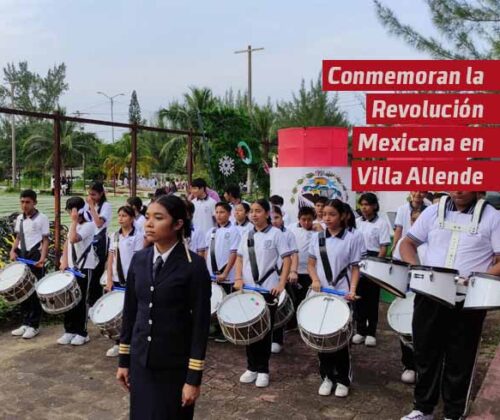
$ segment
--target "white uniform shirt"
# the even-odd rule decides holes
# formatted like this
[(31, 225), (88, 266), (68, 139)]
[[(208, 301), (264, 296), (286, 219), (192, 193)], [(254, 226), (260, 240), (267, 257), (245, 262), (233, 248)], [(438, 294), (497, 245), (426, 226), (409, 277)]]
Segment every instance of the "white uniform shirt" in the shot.
[[(286, 239), (283, 233), (278, 229), (269, 224), (263, 231), (254, 231), (254, 237), (256, 260), (259, 273), (259, 279), (263, 278), (272, 268), (277, 268), (278, 260), (279, 257), (283, 258), (290, 255), (291, 253), (286, 244)], [(242, 256), (243, 264), (242, 276), (245, 284), (254, 286), (255, 284), (252, 273), (248, 250), (248, 232), (243, 236), (238, 249), (238, 256)], [(279, 277), (276, 270), (259, 286), (270, 290), (278, 286), (279, 282)]]
[[(477, 235), (466, 232), (459, 232), (459, 243), (453, 268), (459, 271), (460, 275), (467, 277), (473, 272), (486, 272), (493, 264), (493, 257), (500, 255), (500, 212), (490, 205), (485, 206), (479, 226)], [(422, 265), (444, 267), (452, 232), (448, 230), (439, 228), (438, 215), (438, 203), (427, 208), (420, 216), (409, 230), (406, 235), (418, 243), (427, 243), (427, 248)], [(472, 211), (464, 213), (458, 211), (453, 207), (445, 211), (445, 220), (462, 225), (469, 225), (472, 219)]]
[(198, 199), (196, 198), (192, 200), (195, 210), (193, 216), (193, 223), (202, 233), (204, 237), (208, 231), (215, 226), (214, 215), (215, 211), (216, 201), (208, 196), (204, 199)]
[[(142, 249), (143, 249), (144, 241), (141, 230), (137, 229), (132, 229), (128, 236), (125, 236), (121, 233), (119, 233), (119, 243), (120, 259), (124, 277), (125, 281), (126, 280), (131, 261), (134, 253)], [(113, 282), (119, 282), (117, 266), (116, 241), (115, 237), (116, 233), (109, 236), (110, 240), (109, 252), (113, 254)]]
[[(339, 279), (334, 289), (349, 292), (350, 288), (350, 268), (354, 265), (358, 264), (364, 251), (361, 236), (344, 228), (336, 236), (332, 236), (328, 230), (325, 232), (326, 240), (325, 245), (332, 273), (332, 281), (335, 281), (344, 268), (348, 269), (347, 275)], [(309, 257), (316, 260), (316, 271), (320, 280), (322, 287), (334, 287), (327, 282), (319, 247), (319, 233), (315, 233), (311, 241), (309, 251)]]
[[(395, 220), (395, 227), (400, 227), (402, 230), (400, 239), (393, 250), (392, 253), (393, 258), (398, 260), (402, 260), (400, 253), (400, 247), (402, 240), (412, 226), (411, 221), (412, 209), (411, 203), (408, 202), (398, 208)], [(422, 261), (425, 251), (426, 247), (427, 246), (423, 244), (417, 248), (419, 260)], [(421, 211), (423, 211), (424, 207)]]
[(188, 245), (190, 250), (196, 253), (197, 253), (204, 250), (206, 246), (205, 243), (205, 237), (201, 231), (194, 226), (192, 226), (191, 229), (191, 235), (189, 239), (188, 237)]
[(140, 214), (135, 218), (134, 222), (134, 226), (143, 231), (144, 233), (144, 225), (146, 220), (144, 215)]
[(320, 225), (324, 231), (326, 229), (326, 225), (323, 221), (315, 220), (313, 221), (313, 225)]
[[(283, 227), (284, 228), (280, 229), (283, 233), (285, 237), (287, 247), (290, 251), (290, 255), (297, 253), (298, 253), (298, 249), (295, 237), (293, 233), (287, 228)], [(279, 256), (278, 263), (278, 268), (281, 269), (283, 264), (282, 258), (280, 257)]]
[(243, 223), (245, 224), (239, 224), (235, 223), (235, 225), (238, 230), (240, 234), (240, 237), (243, 237), (244, 234), (254, 228), (254, 225), (248, 220), (247, 220)]
[[(26, 250), (29, 251), (37, 244), (42, 241), (43, 237), (48, 237), (50, 233), (49, 219), (42, 213), (37, 211), (30, 217), (24, 218), (22, 212), (17, 218), (15, 224), (15, 231), (18, 235), (20, 231), (21, 220), (23, 220), (23, 228)], [(18, 249), (21, 249), (21, 240), (19, 240)]]
[[(224, 226), (219, 226), (215, 232), (215, 257), (218, 270), (222, 272), (225, 265), (227, 264), (230, 254), (236, 254), (240, 243), (241, 237), (237, 228), (230, 222)], [(212, 265), (211, 250), (212, 252), (212, 235), (213, 229), (208, 231), (205, 240), (206, 257), (207, 267), (211, 275), (215, 275)], [(234, 283), (234, 265), (229, 274), (226, 281), (229, 283)]]
[[(67, 248), (68, 264), (69, 268), (74, 268), (82, 255), (92, 243), (95, 232), (95, 226), (93, 222), (83, 222), (85, 223), (78, 224), (76, 230), (81, 239), (78, 243), (71, 244), (68, 239), (67, 244)], [(94, 269), (98, 263), (98, 259), (94, 251), (92, 245), (82, 268), (83, 261), (79, 262), (78, 270), (87, 269)], [(73, 260), (72, 244), (76, 252), (76, 261)]]
[(363, 235), (366, 251), (379, 252), (381, 246), (388, 246), (391, 242), (389, 225), (385, 219), (380, 217), (377, 215), (369, 221), (362, 217), (356, 218), (356, 227)]
[(307, 269), (309, 254), (309, 249), (311, 241), (315, 233), (312, 229), (310, 230), (304, 229), (298, 224), (288, 226), (289, 231), (294, 235), (297, 247), (299, 260), (298, 263), (298, 268), (297, 270), (298, 274), (309, 274)]
[[(108, 227), (111, 221), (112, 217), (112, 209), (111, 204), (106, 200), (102, 205), (100, 210), (98, 213), (100, 218), (104, 220), (103, 224), (99, 229), (95, 224), (95, 234), (97, 234)], [(84, 214), (87, 221), (93, 222), (93, 220), (90, 212), (88, 203), (85, 203), (84, 209)], [(97, 212), (97, 205), (96, 210)]]

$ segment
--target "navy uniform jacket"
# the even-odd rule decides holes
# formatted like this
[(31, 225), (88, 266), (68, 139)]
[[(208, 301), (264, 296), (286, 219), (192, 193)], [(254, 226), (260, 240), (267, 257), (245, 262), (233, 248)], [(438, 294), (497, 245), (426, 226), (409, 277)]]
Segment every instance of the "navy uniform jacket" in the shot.
[(119, 367), (129, 367), (131, 356), (143, 367), (153, 369), (187, 369), (186, 384), (199, 385), (201, 380), (209, 332), (211, 313), (210, 308), (211, 280), (203, 258), (191, 252), (192, 263), (189, 263), (183, 244), (179, 242), (168, 257), (153, 284), (152, 275), (154, 248), (150, 247), (136, 253), (132, 259), (128, 274), (120, 342)]

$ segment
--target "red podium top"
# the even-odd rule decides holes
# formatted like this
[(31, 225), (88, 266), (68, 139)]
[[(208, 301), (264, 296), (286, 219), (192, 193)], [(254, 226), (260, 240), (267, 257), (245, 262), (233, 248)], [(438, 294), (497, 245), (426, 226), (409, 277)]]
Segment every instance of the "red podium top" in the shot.
[(328, 167), (335, 166), (340, 167), (348, 165), (348, 129), (337, 127), (305, 127), (301, 128), (290, 128), (278, 130), (278, 167)]

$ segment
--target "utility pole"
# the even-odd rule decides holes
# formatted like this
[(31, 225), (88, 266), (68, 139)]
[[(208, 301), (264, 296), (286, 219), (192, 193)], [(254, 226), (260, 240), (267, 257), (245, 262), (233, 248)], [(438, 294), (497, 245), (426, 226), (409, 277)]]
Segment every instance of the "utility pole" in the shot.
[[(17, 183), (16, 174), (17, 170), (16, 165), (16, 140), (15, 121), (15, 117), (12, 113), (11, 120), (11, 145), (12, 153), (11, 157), (12, 163), (12, 187), (15, 188)], [(15, 82), (10, 81), (10, 85), (11, 91), (10, 90), (11, 98), (11, 108), (14, 109)]]
[[(110, 100), (111, 110), (111, 121), (113, 124), (114, 120), (113, 116), (114, 98), (115, 98), (119, 96), (125, 96), (125, 94), (124, 93), (120, 93), (112, 96), (108, 96), (106, 93), (99, 91), (96, 93), (104, 96)], [(112, 124), (112, 143), (114, 143), (114, 127)]]
[[(263, 50), (265, 48), (254, 48), (252, 49), (251, 45), (248, 45), (247, 49), (243, 50), (236, 51), (233, 53), (237, 54), (246, 53), (248, 58), (248, 81), (247, 100), (249, 114), (253, 113), (252, 112), (252, 52)], [(249, 195), (252, 191), (252, 174), (251, 169), (249, 166), (247, 169), (247, 191)]]

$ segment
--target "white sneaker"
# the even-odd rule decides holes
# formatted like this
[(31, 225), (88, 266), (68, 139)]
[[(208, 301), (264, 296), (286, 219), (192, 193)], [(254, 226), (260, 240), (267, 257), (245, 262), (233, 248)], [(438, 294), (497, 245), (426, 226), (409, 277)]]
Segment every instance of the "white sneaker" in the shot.
[(258, 375), (257, 372), (249, 371), (251, 370), (246, 370), (240, 377), (240, 382), (243, 383), (250, 383), (254, 382), (257, 378)]
[(372, 336), (366, 336), (365, 343), (366, 346), (369, 347), (375, 347), (377, 343), (376, 340), (376, 338)]
[(333, 382), (329, 379), (326, 376), (319, 388), (318, 393), (319, 395), (323, 396), (327, 396), (331, 395), (332, 390), (333, 386)]
[(272, 353), (276, 354), (280, 353), (282, 349), (282, 345), (278, 344), (280, 343), (274, 343), (273, 341), (272, 345), (271, 350)]
[(72, 340), (75, 336), (75, 334), (68, 333), (64, 333), (57, 341), (58, 344), (62, 345), (66, 345), (70, 344)]
[(363, 336), (359, 334), (355, 334), (352, 338), (352, 343), (355, 344), (363, 344), (361, 343), (365, 342), (365, 336)]
[(107, 350), (106, 355), (108, 357), (118, 357), (119, 355), (119, 345), (114, 345), (113, 347)]
[(257, 386), (255, 387), (263, 388), (268, 386), (269, 384), (269, 374), (265, 373), (258, 373), (257, 376), (255, 385)]
[(404, 383), (410, 384), (414, 384), (416, 380), (416, 372), (413, 370), (409, 369), (405, 369), (401, 376), (401, 381)]
[(71, 345), (78, 346), (84, 345), (90, 341), (90, 337), (88, 335), (84, 337), (79, 335), (75, 335), (71, 341)]
[(25, 333), (28, 326), (24, 325), (22, 325), (22, 326), (12, 331), (11, 334), (14, 336), (21, 336)]
[(31, 339), (38, 335), (39, 333), (39, 329), (36, 329), (32, 327), (27, 327), (25, 332), (22, 336), (23, 339)]
[(335, 396), (340, 398), (344, 398), (348, 396), (349, 391), (349, 387), (346, 386), (340, 383), (337, 383), (335, 391)]
[(413, 410), (412, 412), (405, 416), (400, 419), (403, 420), (433, 420), (434, 416), (432, 414), (426, 415), (422, 412), (418, 410)]

